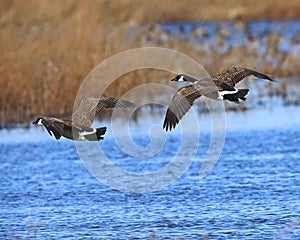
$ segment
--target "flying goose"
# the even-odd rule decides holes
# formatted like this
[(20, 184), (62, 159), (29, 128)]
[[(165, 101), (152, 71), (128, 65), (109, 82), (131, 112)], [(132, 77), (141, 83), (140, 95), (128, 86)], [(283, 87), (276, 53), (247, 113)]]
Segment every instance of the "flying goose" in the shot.
[(91, 97), (82, 99), (79, 105), (70, 118), (66, 119), (61, 119), (53, 117), (39, 117), (31, 124), (38, 125), (43, 125), (52, 137), (52, 132), (57, 140), (58, 140), (63, 136), (68, 139), (80, 141), (97, 141), (102, 140), (104, 135), (106, 131), (106, 127), (92, 128), (92, 124), (96, 115), (101, 112), (106, 108), (127, 108), (134, 107), (134, 104), (130, 102), (114, 98), (106, 97)]
[(245, 68), (236, 66), (230, 66), (221, 72), (209, 78), (197, 79), (192, 77), (185, 74), (180, 74), (175, 77), (170, 81), (176, 81), (180, 82), (185, 81), (193, 83), (189, 85), (178, 89), (177, 93), (173, 96), (166, 113), (163, 125), (166, 131), (171, 130), (176, 127), (178, 123), (190, 108), (195, 100), (203, 95), (210, 98), (217, 100), (227, 100), (235, 103), (239, 103), (239, 99), (244, 101), (247, 99), (245, 97), (250, 89), (239, 89), (235, 88), (235, 85), (246, 77), (252, 75), (258, 78), (274, 81), (274, 78), (250, 69)]

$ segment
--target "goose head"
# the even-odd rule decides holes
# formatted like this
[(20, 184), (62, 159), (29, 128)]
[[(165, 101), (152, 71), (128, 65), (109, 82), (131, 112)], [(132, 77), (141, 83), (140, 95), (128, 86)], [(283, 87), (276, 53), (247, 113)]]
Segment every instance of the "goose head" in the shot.
[(180, 74), (175, 77), (176, 78), (171, 79), (171, 81), (184, 82), (189, 82), (194, 83), (198, 81), (198, 79), (192, 77), (184, 74)]
[(42, 122), (43, 118), (42, 117), (38, 117), (33, 123), (32, 121), (32, 124), (37, 125), (43, 125)]

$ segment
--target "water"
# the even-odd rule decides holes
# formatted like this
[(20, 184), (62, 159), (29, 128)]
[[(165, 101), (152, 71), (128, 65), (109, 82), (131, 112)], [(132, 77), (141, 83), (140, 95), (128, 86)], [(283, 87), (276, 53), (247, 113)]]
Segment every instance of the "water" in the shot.
[[(165, 23), (160, 25), (166, 32), (176, 37), (183, 37), (183, 39), (187, 40), (196, 45), (200, 43), (208, 43), (209, 46), (220, 52), (225, 52), (233, 46), (242, 46), (256, 49), (259, 54), (265, 54), (268, 46), (266, 38), (271, 34), (281, 37), (276, 46), (276, 50), (278, 51), (294, 53), (300, 51), (300, 21), (289, 21), (285, 22), (277, 21), (253, 21), (242, 24), (237, 24), (230, 22), (191, 22), (189, 23), (185, 22)], [(218, 36), (225, 42), (219, 47), (216, 43)], [(250, 43), (256, 43), (254, 45)]]
[[(44, 129), (25, 129), (1, 130), (0, 153), (1, 190), (0, 239), (147, 239), (151, 237), (159, 239), (201, 239), (208, 234), (208, 239), (279, 239), (300, 239), (300, 148), (300, 129), (299, 108), (291, 107), (271, 110), (251, 111), (244, 113), (227, 113), (227, 131), (225, 144), (219, 160), (207, 177), (199, 181), (198, 175), (210, 138), (209, 116), (199, 116), (200, 128), (200, 144), (196, 158), (186, 172), (172, 184), (162, 189), (151, 192), (139, 193), (132, 193), (115, 190), (101, 183), (90, 174), (80, 160), (73, 142), (68, 140), (54, 141)], [(129, 171), (142, 173), (159, 169), (168, 163), (170, 156), (177, 147), (181, 135), (176, 131), (165, 136), (167, 146), (151, 158), (134, 158), (121, 151), (116, 144), (109, 130), (100, 145), (112, 159), (115, 164)], [(146, 147), (150, 140), (143, 126), (149, 124), (142, 121), (135, 125), (138, 134), (133, 133), (134, 142)], [(149, 123), (161, 123), (160, 119), (149, 120)]]

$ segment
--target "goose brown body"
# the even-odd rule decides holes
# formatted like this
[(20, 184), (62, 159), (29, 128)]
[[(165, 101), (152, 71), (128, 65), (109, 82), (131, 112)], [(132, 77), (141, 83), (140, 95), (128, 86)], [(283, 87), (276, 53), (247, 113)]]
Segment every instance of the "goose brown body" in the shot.
[(54, 117), (40, 117), (36, 119), (33, 123), (35, 125), (43, 125), (51, 136), (53, 135), (57, 140), (61, 138), (61, 136), (72, 140), (85, 141), (97, 141), (103, 139), (103, 135), (105, 134), (107, 127), (93, 128), (91, 127), (96, 115), (100, 113), (107, 108), (129, 108), (134, 106), (134, 104), (128, 101), (118, 99), (114, 98), (100, 97), (96, 98), (92, 97), (90, 98), (84, 98), (74, 112), (70, 118), (66, 119), (61, 119)]
[(210, 98), (217, 100), (227, 100), (238, 104), (240, 100), (246, 101), (245, 97), (250, 89), (239, 89), (235, 88), (235, 85), (246, 77), (252, 75), (258, 78), (274, 81), (273, 77), (263, 74), (253, 70), (241, 67), (236, 66), (232, 66), (227, 68), (220, 73), (208, 78), (198, 79), (184, 74), (180, 74), (175, 77), (170, 81), (186, 81), (191, 83), (190, 85), (179, 88), (172, 98), (166, 113), (163, 125), (166, 131), (171, 130), (176, 127), (176, 126), (182, 118), (189, 110), (192, 106), (195, 100), (203, 95)]

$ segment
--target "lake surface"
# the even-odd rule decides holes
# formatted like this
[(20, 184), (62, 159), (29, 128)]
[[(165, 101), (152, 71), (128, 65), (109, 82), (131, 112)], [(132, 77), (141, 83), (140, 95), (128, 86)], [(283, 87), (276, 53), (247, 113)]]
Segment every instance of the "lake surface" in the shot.
[[(200, 139), (195, 158), (186, 171), (169, 185), (150, 192), (135, 192), (134, 185), (131, 192), (116, 190), (100, 182), (90, 174), (81, 160), (72, 141), (65, 140), (57, 141), (51, 138), (43, 128), (0, 130), (0, 172), (1, 184), (0, 239), (151, 239), (174, 239), (178, 238), (191, 239), (202, 239), (205, 235), (210, 239), (300, 239), (300, 125), (299, 108), (295, 107), (284, 108), (257, 110), (244, 113), (226, 113), (226, 137), (223, 150), (214, 168), (203, 179), (199, 179), (199, 171), (210, 140), (210, 119), (208, 115), (198, 117), (200, 128)], [(141, 173), (156, 171), (167, 165), (181, 138), (179, 130), (167, 134), (157, 131), (158, 136), (166, 139), (162, 149), (148, 157), (133, 157), (121, 150), (114, 140), (110, 129), (99, 145), (114, 164), (127, 171)], [(132, 123), (130, 129), (133, 141), (140, 146), (147, 146), (151, 140), (146, 129), (152, 124), (161, 124), (162, 118), (154, 116), (152, 120)], [(192, 141), (192, 132), (188, 131), (181, 134)]]
[[(268, 47), (267, 37), (272, 34), (281, 37), (276, 46), (278, 51), (295, 53), (300, 51), (300, 21), (295, 21), (288, 21), (284, 22), (280, 21), (252, 21), (244, 23), (222, 22), (189, 22), (191, 23), (184, 22), (166, 23), (159, 25), (165, 31), (173, 36), (182, 38), (189, 41), (194, 44), (205, 43), (209, 44), (207, 50), (211, 49), (211, 45), (219, 52), (225, 52), (232, 47), (241, 46), (249, 48), (249, 45), (259, 53), (265, 55)], [(221, 45), (217, 45), (217, 37), (223, 40)], [(250, 44), (255, 43), (257, 44)]]

